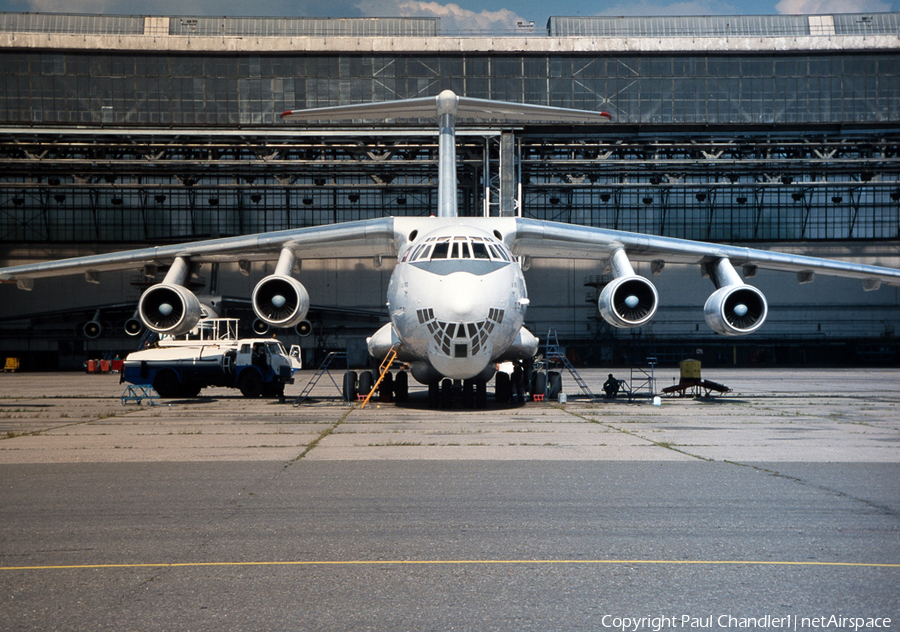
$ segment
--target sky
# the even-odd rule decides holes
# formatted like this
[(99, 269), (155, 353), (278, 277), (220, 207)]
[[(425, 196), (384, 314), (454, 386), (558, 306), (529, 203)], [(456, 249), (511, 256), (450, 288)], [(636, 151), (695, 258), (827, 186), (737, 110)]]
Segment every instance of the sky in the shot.
[(0, 0), (0, 11), (17, 12), (78, 13), (116, 15), (306, 17), (441, 17), (441, 31), (514, 30), (518, 22), (534, 22), (537, 29), (542, 29), (551, 15), (560, 16), (742, 15), (883, 12), (900, 9), (900, 0), (599, 0), (566, 0), (557, 5), (546, 0), (458, 0), (454, 2), (415, 0), (267, 0), (257, 3), (239, 0), (90, 0)]

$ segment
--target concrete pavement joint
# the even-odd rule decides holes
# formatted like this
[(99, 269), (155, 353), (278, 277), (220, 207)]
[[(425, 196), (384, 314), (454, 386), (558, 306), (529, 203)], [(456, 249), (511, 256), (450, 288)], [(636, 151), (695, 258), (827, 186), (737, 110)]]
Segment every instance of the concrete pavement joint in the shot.
[(334, 432), (347, 418), (357, 407), (350, 407), (338, 421), (321, 432), (318, 437), (308, 444), (304, 451), (285, 465), (285, 469), (291, 465), (303, 459), (308, 454), (323, 440)]
[(649, 443), (655, 446), (675, 452), (701, 461), (714, 462), (714, 459), (697, 455), (675, 447), (670, 442), (658, 442), (631, 431), (617, 427), (609, 423), (587, 417), (573, 411), (567, 409), (561, 405), (551, 405), (554, 407), (568, 414), (588, 422), (602, 426), (619, 433), (624, 434)]
[(878, 504), (866, 499), (857, 497), (850, 494), (821, 485), (812, 483), (806, 480), (779, 472), (762, 466), (725, 459), (723, 462), (732, 465), (750, 468), (756, 471), (778, 478), (784, 479), (794, 483), (829, 493), (838, 497), (860, 503), (870, 508), (875, 509), (884, 515), (891, 516), (895, 516), (900, 515), (900, 512), (889, 506)]

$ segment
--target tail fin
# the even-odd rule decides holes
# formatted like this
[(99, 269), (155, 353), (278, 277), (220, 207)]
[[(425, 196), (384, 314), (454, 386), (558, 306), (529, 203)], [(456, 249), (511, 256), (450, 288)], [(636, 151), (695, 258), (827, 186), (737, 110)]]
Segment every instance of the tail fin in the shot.
[(281, 116), (283, 120), (293, 122), (310, 122), (423, 118), (437, 117), (439, 129), (439, 190), (438, 217), (458, 217), (456, 175), (455, 130), (457, 117), (486, 121), (542, 122), (607, 122), (611, 119), (609, 113), (461, 97), (448, 89), (436, 96), (365, 104), (359, 104), (286, 111)]

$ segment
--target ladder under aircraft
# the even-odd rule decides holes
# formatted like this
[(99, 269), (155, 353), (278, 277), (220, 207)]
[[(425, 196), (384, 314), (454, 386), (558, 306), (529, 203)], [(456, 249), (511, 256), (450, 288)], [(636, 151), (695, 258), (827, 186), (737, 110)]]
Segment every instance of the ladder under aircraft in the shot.
[(568, 359), (565, 354), (561, 352), (557, 337), (557, 333), (555, 329), (550, 329), (547, 333), (545, 359), (545, 369), (547, 372), (547, 388), (550, 389), (549, 370), (550, 363), (555, 362), (561, 364), (567, 370), (578, 385), (591, 402), (597, 401), (598, 397), (594, 394), (575, 368)]
[(381, 383), (397, 356), (402, 345), (398, 343), (391, 347), (388, 353), (382, 362), (379, 368), (379, 376), (377, 380), (361, 405), (361, 409), (364, 408)]
[[(293, 407), (298, 407), (308, 399), (311, 392), (321, 377), (327, 373), (335, 386), (344, 398), (343, 392), (341, 388), (330, 374), (329, 367), (334, 360), (347, 360), (347, 352), (329, 352), (305, 387), (293, 402)], [(351, 404), (351, 402), (346, 403)]]

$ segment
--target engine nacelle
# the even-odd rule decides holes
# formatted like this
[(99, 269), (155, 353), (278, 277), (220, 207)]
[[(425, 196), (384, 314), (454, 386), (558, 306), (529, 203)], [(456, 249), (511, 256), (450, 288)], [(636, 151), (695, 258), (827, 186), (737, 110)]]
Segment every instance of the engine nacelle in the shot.
[(180, 335), (187, 333), (196, 327), (202, 315), (201, 305), (197, 297), (189, 290), (183, 286), (164, 282), (152, 286), (143, 293), (138, 303), (138, 313), (140, 318), (149, 329), (159, 334)]
[(261, 280), (254, 289), (252, 296), (252, 306), (255, 313), (260, 320), (271, 326), (283, 328), (293, 327), (304, 319), (309, 309), (309, 296), (307, 291), (301, 283), (292, 277), (283, 275), (273, 274)]
[(767, 302), (761, 291), (751, 285), (742, 284), (738, 285), (730, 285), (720, 288), (711, 295), (704, 306), (704, 313), (707, 324), (717, 333), (727, 335), (742, 335), (751, 333), (761, 327), (767, 315)]
[(257, 318), (253, 322), (251, 327), (254, 333), (259, 336), (263, 336), (267, 334), (269, 330), (269, 325), (265, 322)]
[(603, 288), (598, 301), (598, 306), (602, 317), (610, 324), (616, 327), (625, 328), (637, 327), (643, 325), (653, 318), (658, 306), (658, 294), (653, 284), (645, 278), (636, 276), (623, 276), (616, 278)]
[(138, 318), (132, 317), (125, 321), (124, 328), (126, 334), (130, 336), (138, 336), (143, 332), (144, 326), (143, 322)]
[(104, 332), (104, 325), (99, 321), (95, 319), (86, 323), (82, 328), (82, 333), (85, 338), (90, 339), (96, 339), (102, 336)]

